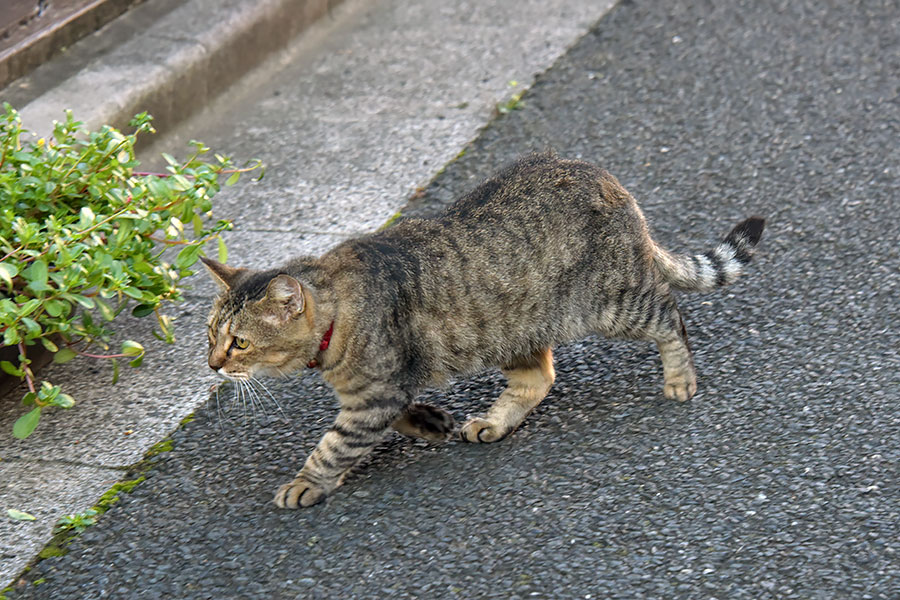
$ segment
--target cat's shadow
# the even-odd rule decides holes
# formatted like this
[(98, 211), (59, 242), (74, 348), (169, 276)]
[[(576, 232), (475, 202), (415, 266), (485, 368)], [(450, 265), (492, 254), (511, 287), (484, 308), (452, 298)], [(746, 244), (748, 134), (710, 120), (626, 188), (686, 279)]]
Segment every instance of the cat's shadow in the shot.
[(623, 419), (642, 417), (645, 411), (653, 411), (671, 403), (661, 397), (662, 372), (655, 349), (643, 343), (613, 342), (593, 337), (559, 348), (556, 352), (556, 381), (547, 396), (514, 432), (501, 441), (489, 444), (474, 444), (463, 441), (458, 434), (459, 428), (470, 417), (484, 414), (504, 388), (505, 380), (499, 370), (491, 370), (468, 378), (452, 381), (446, 388), (425, 390), (415, 401), (434, 405), (449, 411), (456, 421), (456, 432), (445, 443), (433, 443), (392, 432), (362, 461), (352, 468), (345, 479), (345, 486), (379, 473), (389, 478), (393, 472), (412, 468), (424, 476), (441, 461), (460, 456), (481, 461), (480, 470), (485, 470), (485, 457), (494, 457), (502, 469), (503, 453), (550, 441), (559, 444), (561, 438), (571, 438), (573, 443), (587, 435), (615, 436), (619, 428), (628, 425)]
[[(534, 409), (518, 429), (502, 441), (489, 444), (470, 444), (455, 435), (445, 443), (433, 443), (392, 432), (346, 475), (341, 495), (390, 495), (394, 489), (441, 484), (441, 478), (457, 469), (477, 470), (487, 482), (500, 475), (511, 454), (537, 452), (552, 443), (557, 451), (572, 452), (594, 439), (614, 439), (632, 421), (672, 403), (662, 400), (659, 383), (662, 378), (655, 349), (643, 343), (611, 342), (601, 338), (590, 338), (558, 348), (555, 353), (557, 378), (546, 399)], [(208, 427), (219, 432), (217, 445), (242, 447), (239, 452), (252, 456), (254, 464), (267, 464), (273, 486), (294, 477), (311, 449), (331, 425), (338, 411), (336, 398), (317, 372), (307, 372), (298, 378), (266, 381), (267, 392), (258, 391), (258, 397), (268, 403), (265, 412), (225, 384), (219, 390), (218, 405), (214, 394), (204, 410)], [(469, 416), (483, 414), (505, 387), (505, 379), (498, 370), (492, 370), (452, 382), (443, 389), (426, 389), (415, 401), (432, 404), (450, 412), (456, 421), (457, 431)], [(282, 405), (282, 411), (274, 407), (274, 398)]]

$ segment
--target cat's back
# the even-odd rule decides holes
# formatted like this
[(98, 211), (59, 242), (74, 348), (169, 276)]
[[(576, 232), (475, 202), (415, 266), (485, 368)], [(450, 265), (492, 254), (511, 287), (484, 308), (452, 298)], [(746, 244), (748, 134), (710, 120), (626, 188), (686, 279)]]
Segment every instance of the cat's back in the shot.
[(550, 219), (564, 221), (572, 218), (599, 217), (608, 219), (617, 211), (629, 211), (633, 206), (633, 201), (628, 194), (609, 173), (597, 166), (580, 160), (562, 159), (552, 152), (527, 154), (479, 185), (448, 208), (440, 220), (448, 225), (483, 223), (491, 225), (498, 219), (507, 220), (517, 218), (543, 220)]
[(457, 201), (436, 219), (408, 219), (385, 230), (345, 242), (342, 249), (368, 276), (416, 296), (429, 289), (444, 290), (444, 279), (479, 277), (507, 287), (505, 280), (542, 277), (546, 279), (575, 263), (587, 264), (598, 261), (604, 256), (628, 254), (648, 238), (643, 216), (632, 198), (612, 175), (595, 165), (583, 161), (562, 159), (551, 153), (535, 153), (519, 159)]

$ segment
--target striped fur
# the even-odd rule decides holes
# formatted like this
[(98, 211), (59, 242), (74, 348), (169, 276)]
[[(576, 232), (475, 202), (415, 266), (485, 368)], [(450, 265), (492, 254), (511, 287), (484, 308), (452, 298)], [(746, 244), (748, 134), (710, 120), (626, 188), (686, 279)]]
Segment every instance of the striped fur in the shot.
[[(412, 403), (423, 387), (498, 366), (509, 384), (483, 417), (472, 418), (458, 429), (463, 441), (495, 442), (510, 434), (544, 398), (554, 381), (552, 350), (557, 345), (592, 334), (654, 341), (660, 351), (664, 375), (663, 394), (668, 398), (687, 401), (698, 387), (686, 331), (671, 290), (704, 291), (733, 282), (749, 260), (763, 230), (763, 219), (753, 217), (740, 224), (713, 250), (692, 257), (671, 254), (654, 243), (637, 203), (612, 175), (590, 164), (540, 153), (523, 158), (476, 188), (435, 220), (405, 220), (386, 230), (346, 241), (320, 257), (302, 257), (265, 271), (232, 268), (204, 260), (223, 290), (210, 315), (210, 366), (226, 377), (242, 380), (261, 374), (282, 375), (314, 364), (337, 394), (341, 406), (335, 422), (310, 455), (295, 479), (277, 490), (275, 504), (291, 508), (316, 504), (340, 484), (348, 469), (371, 450), (389, 430), (441, 442), (456, 428), (452, 417), (440, 408)], [(324, 351), (322, 341), (330, 329), (333, 333)]]
[(753, 249), (760, 239), (764, 226), (764, 219), (757, 217), (752, 217), (738, 224), (720, 244), (708, 252), (691, 256), (674, 255), (653, 243), (653, 258), (656, 266), (672, 287), (680, 291), (695, 292), (707, 292), (735, 281), (750, 261)]

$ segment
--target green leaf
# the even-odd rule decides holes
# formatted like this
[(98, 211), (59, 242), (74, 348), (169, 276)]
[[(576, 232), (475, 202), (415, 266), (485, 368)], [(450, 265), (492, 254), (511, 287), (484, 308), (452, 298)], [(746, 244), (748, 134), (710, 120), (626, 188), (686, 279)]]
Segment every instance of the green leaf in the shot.
[(60, 394), (61, 388), (46, 381), (44, 381), (41, 388), (38, 393), (39, 399), (46, 403), (50, 403)]
[(77, 356), (77, 353), (73, 350), (69, 348), (62, 348), (55, 353), (53, 357), (53, 362), (59, 364), (63, 364), (71, 360)]
[(57, 397), (52, 400), (50, 404), (57, 407), (64, 408), (68, 409), (74, 406), (75, 402), (74, 398), (68, 394), (60, 393)]
[(186, 178), (183, 175), (177, 174), (173, 176), (172, 175), (171, 179), (174, 189), (179, 192), (183, 192), (192, 188), (193, 184)]
[(142, 355), (129, 362), (130, 367), (139, 367), (142, 363), (143, 359), (143, 355)]
[(113, 368), (113, 372), (112, 383), (113, 385), (117, 383), (119, 378), (119, 364), (117, 359), (111, 359), (112, 364)]
[(229, 176), (225, 183), (226, 186), (231, 186), (238, 182), (241, 173), (238, 171)]
[(71, 307), (65, 301), (53, 299), (54, 300), (47, 300), (44, 304), (44, 308), (49, 315), (53, 317), (58, 317), (68, 313)]
[(58, 352), (59, 348), (54, 342), (47, 338), (43, 337), (40, 340), (42, 344), (48, 351), (53, 353)]
[(122, 245), (128, 240), (132, 233), (134, 227), (132, 221), (128, 219), (122, 218), (117, 221), (119, 226), (115, 239), (117, 245)]
[(89, 309), (95, 308), (95, 303), (93, 299), (89, 297), (77, 294), (71, 294), (67, 293), (62, 295), (66, 299), (77, 303), (83, 307)]
[(53, 288), (48, 285), (45, 281), (40, 281), (36, 280), (29, 282), (28, 287), (33, 291), (38, 293), (43, 292), (47, 292), (52, 291)]
[(139, 356), (143, 354), (145, 350), (141, 344), (132, 340), (127, 340), (122, 343), (121, 353), (127, 356)]
[(157, 306), (150, 304), (141, 304), (136, 306), (132, 311), (132, 315), (139, 318), (144, 317), (148, 315), (153, 313)]
[(12, 287), (13, 283), (12, 278), (18, 275), (18, 270), (17, 266), (11, 263), (0, 263), (0, 279), (7, 283), (8, 286)]
[(188, 246), (181, 250), (177, 256), (175, 263), (176, 268), (183, 269), (193, 265), (198, 259), (202, 248), (199, 244)]
[[(104, 319), (108, 321), (112, 321), (115, 316), (115, 312), (104, 302), (97, 297), (95, 300), (97, 307)], [(83, 315), (87, 316), (88, 312)]]
[(13, 376), (18, 377), (24, 377), (24, 371), (14, 365), (9, 361), (0, 361), (0, 368), (6, 373)]
[(18, 311), (18, 315), (21, 317), (27, 316), (31, 313), (41, 305), (41, 300), (37, 299), (31, 299), (23, 304), (21, 308)]
[(80, 218), (79, 225), (82, 230), (87, 229), (94, 221), (96, 217), (93, 211), (87, 206), (83, 206), (80, 211)]
[(42, 329), (40, 325), (36, 321), (32, 319), (27, 317), (23, 317), (20, 322), (25, 326), (27, 334), (30, 337), (27, 339), (32, 339), (41, 335)]
[(7, 515), (12, 519), (20, 521), (35, 521), (36, 517), (28, 513), (14, 509), (7, 509)]
[(4, 331), (3, 341), (3, 345), (7, 346), (11, 346), (17, 344), (21, 339), (17, 329), (11, 326)]
[(141, 290), (137, 288), (132, 286), (128, 286), (122, 290), (126, 295), (136, 300), (141, 300), (144, 298), (144, 294)]
[(41, 406), (36, 406), (35, 408), (20, 417), (13, 425), (13, 435), (19, 439), (25, 439), (33, 432), (39, 422), (41, 410)]
[(25, 277), (31, 282), (46, 283), (48, 276), (48, 271), (47, 264), (41, 259), (36, 259), (26, 271)]
[(227, 262), (228, 254), (227, 248), (224, 240), (220, 237), (217, 238), (218, 244), (218, 260), (223, 264)]

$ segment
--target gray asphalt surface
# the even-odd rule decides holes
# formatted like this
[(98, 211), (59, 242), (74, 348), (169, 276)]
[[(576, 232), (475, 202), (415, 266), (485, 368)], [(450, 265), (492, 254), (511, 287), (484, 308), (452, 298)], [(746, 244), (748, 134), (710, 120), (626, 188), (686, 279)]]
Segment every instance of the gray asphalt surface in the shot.
[[(12, 598), (814, 598), (900, 598), (900, 413), (900, 318), (897, 208), (900, 204), (900, 43), (897, 1), (728, 1), (718, 2), (622, 2), (525, 94), (524, 107), (498, 119), (405, 212), (428, 216), (516, 154), (546, 146), (605, 165), (640, 200), (657, 239), (673, 250), (704, 250), (745, 215), (764, 214), (770, 223), (747, 277), (720, 293), (681, 299), (698, 366), (700, 392), (687, 404), (664, 401), (659, 356), (648, 344), (590, 339), (557, 350), (557, 382), (547, 399), (515, 434), (500, 444), (430, 446), (392, 436), (324, 505), (301, 511), (279, 511), (269, 503), (274, 489), (291, 477), (336, 414), (331, 394), (315, 373), (270, 385), (287, 417), (244, 419), (240, 406), (218, 415), (214, 403), (174, 436), (174, 451), (156, 457), (147, 479), (71, 545), (68, 556), (42, 561), (27, 577), (45, 582), (13, 593)], [(461, 418), (484, 410), (500, 390), (500, 375), (490, 373), (426, 395)]]

